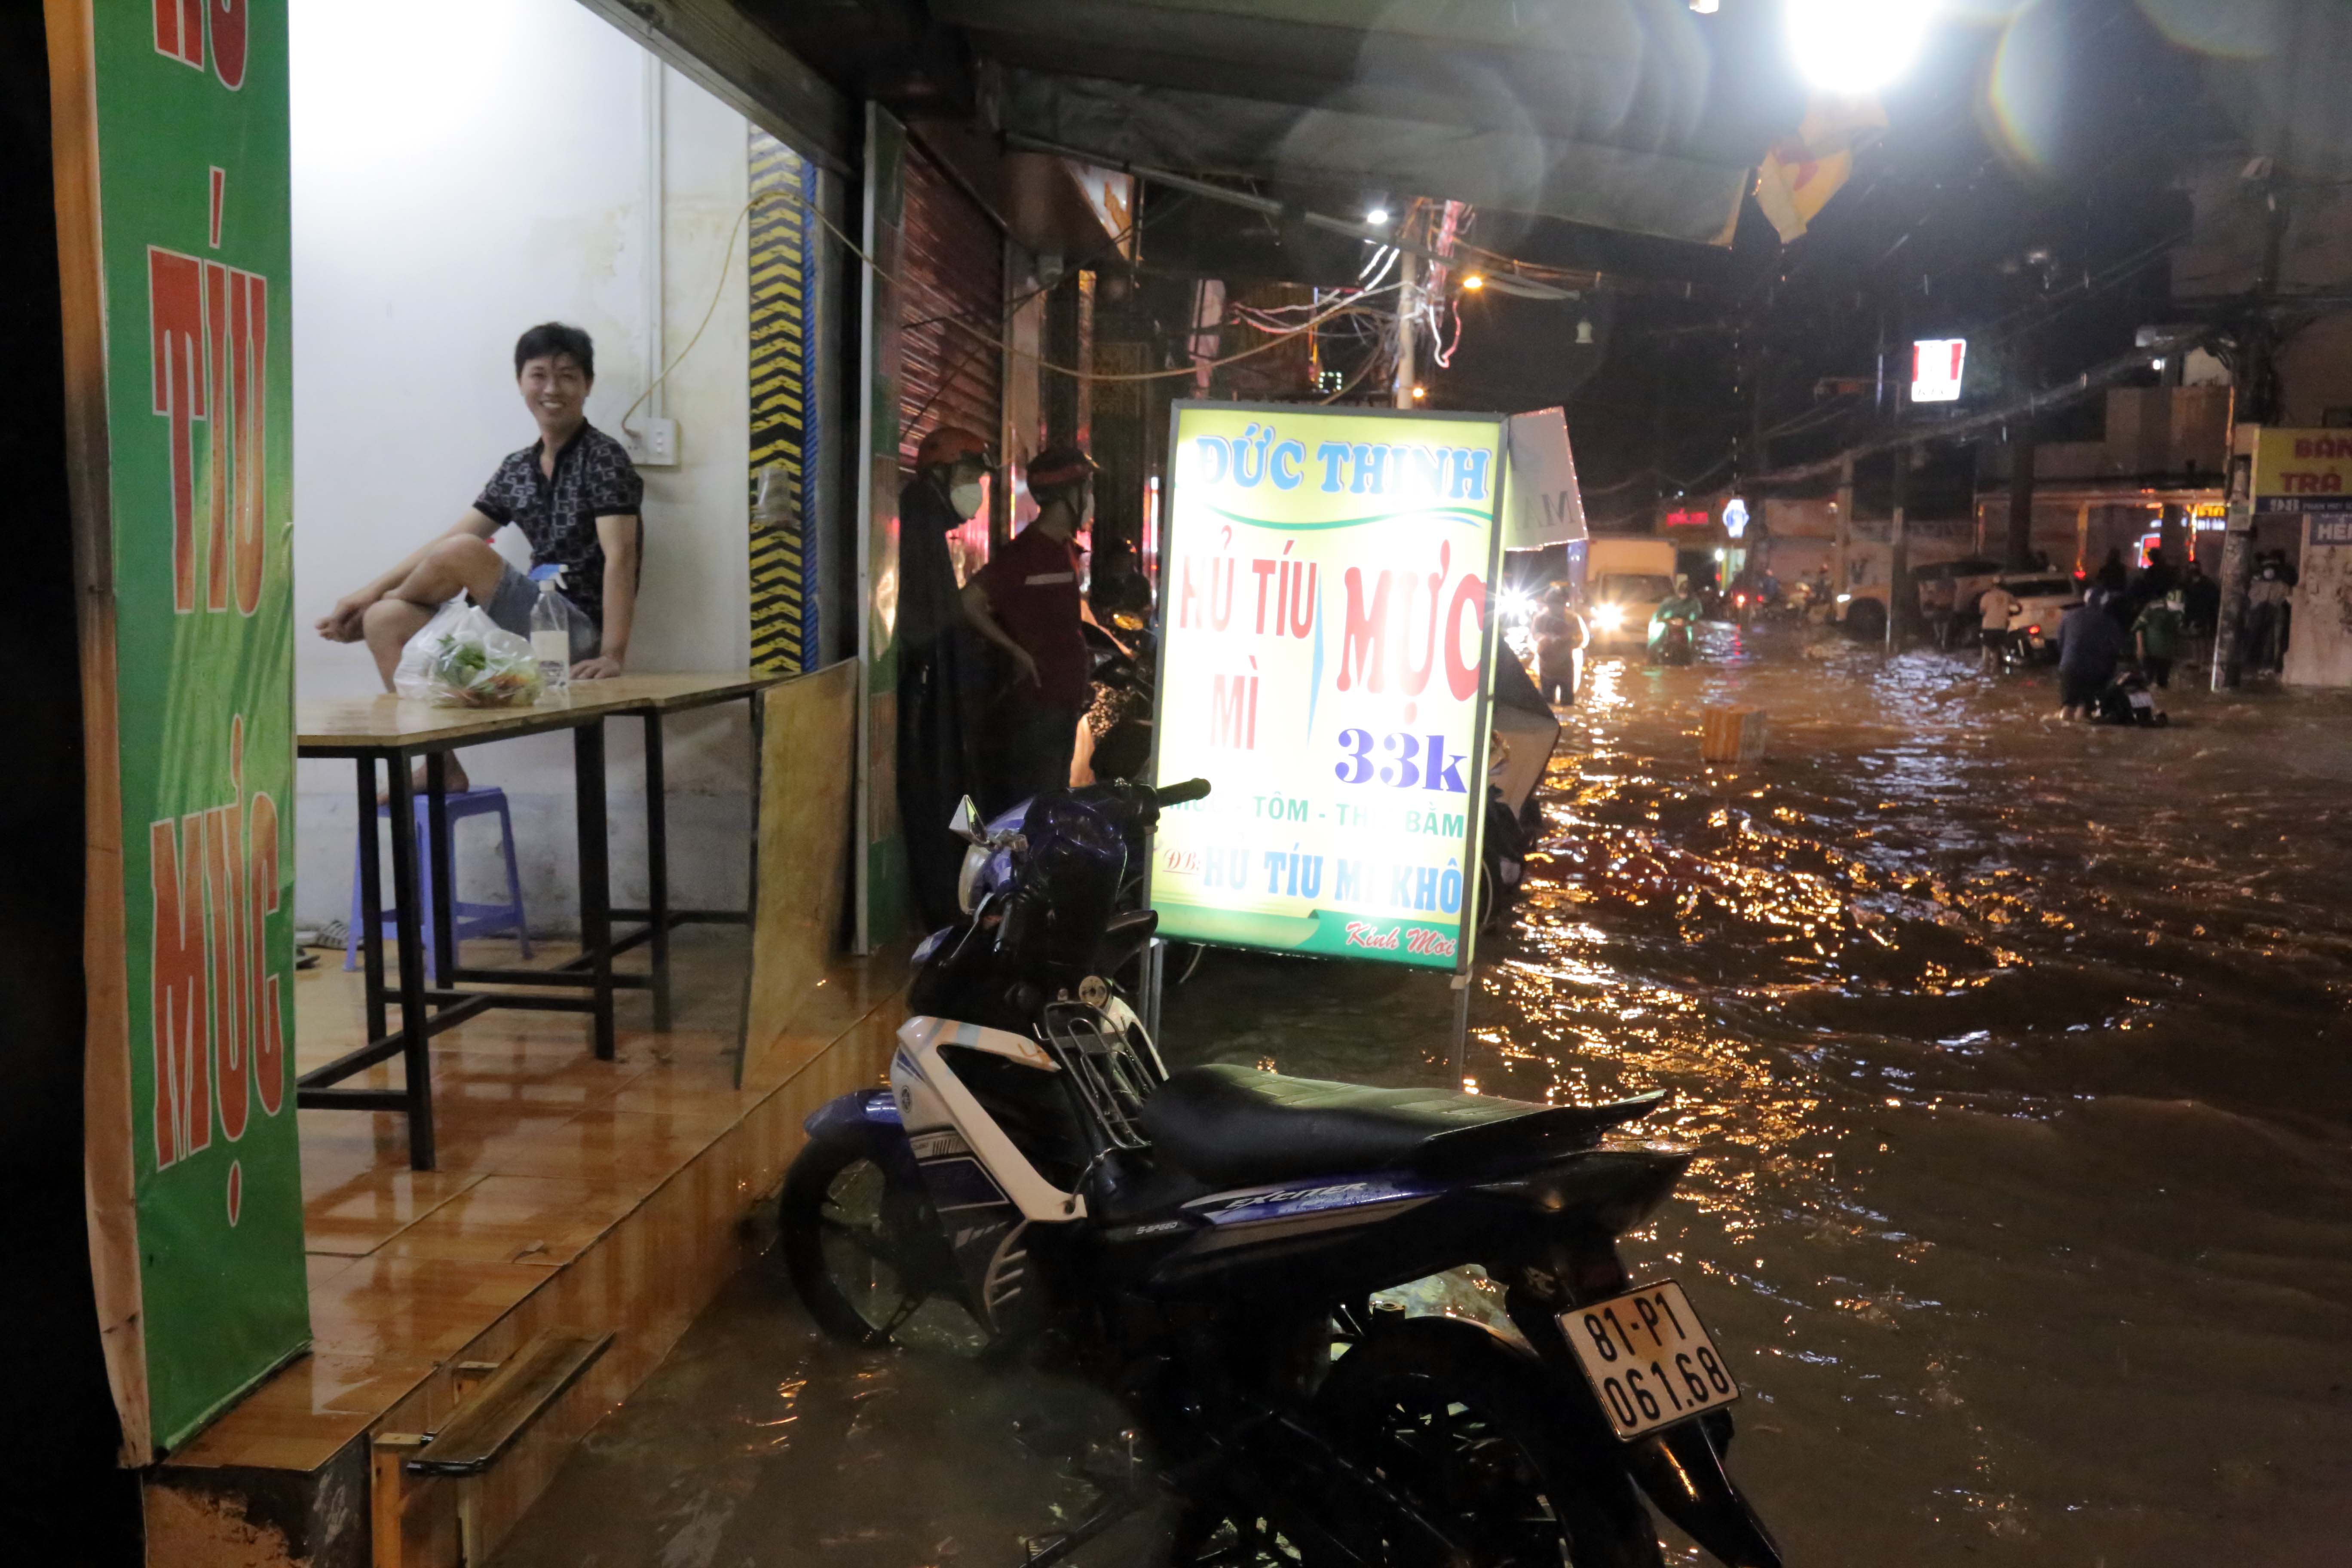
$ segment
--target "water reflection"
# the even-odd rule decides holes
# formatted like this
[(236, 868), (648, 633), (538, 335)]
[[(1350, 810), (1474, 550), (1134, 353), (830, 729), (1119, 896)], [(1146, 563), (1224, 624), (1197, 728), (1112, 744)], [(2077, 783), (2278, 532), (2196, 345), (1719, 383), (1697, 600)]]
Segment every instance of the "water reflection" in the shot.
[[(1671, 1089), (1664, 1130), (1699, 1151), (1685, 1196), (1633, 1250), (1654, 1270), (1697, 1276), (1700, 1306), (1744, 1347), (1752, 1396), (1738, 1461), (1800, 1562), (2338, 1562), (2332, 1541), (2352, 1520), (2344, 1439), (2352, 1436), (2352, 1081), (2340, 1020), (2351, 976), (2350, 701), (2333, 695), (2268, 695), (2236, 704), (2175, 691), (2168, 731), (2090, 731), (2050, 722), (2047, 681), (1987, 682), (1958, 660), (1709, 628), (1698, 667), (1667, 671), (1602, 660), (1563, 738), (1519, 928), (1488, 955), (1473, 1067), (1488, 1092), (1559, 1100)], [(1708, 767), (1696, 756), (1699, 709), (1718, 700), (1767, 710), (1771, 758), (1751, 767)]]
[[(1988, 683), (1959, 660), (1707, 628), (1692, 668), (1601, 660), (1551, 772), (1543, 843), (1514, 932), (1483, 948), (1471, 1071), (1485, 1091), (1537, 1100), (1600, 1100), (1661, 1086), (1674, 1094), (1655, 1127), (1696, 1151), (1685, 1193), (1627, 1248), (1639, 1273), (1684, 1279), (1748, 1389), (1733, 1462), (1798, 1564), (2333, 1565), (2352, 1536), (2352, 697), (2170, 694), (2172, 729), (2130, 732), (2057, 726), (2047, 680)], [(1054, 1401), (1086, 1395), (982, 1377), (964, 1361), (856, 1354), (817, 1342), (778, 1278), (747, 1273), (645, 1389), (595, 1435), (507, 1550), (504, 1563), (886, 1564), (1010, 1563), (1076, 1499), (1051, 1455)], [(1444, 1074), (1448, 996), (1427, 974), (1221, 953), (1167, 999), (1169, 1054), (1381, 1083), (1433, 1082)], [(1699, 712), (1711, 700), (1761, 707), (1772, 725), (1769, 760), (1736, 769), (1700, 763)], [(1099, 1560), (1141, 1561), (1149, 1543), (1131, 1539)]]

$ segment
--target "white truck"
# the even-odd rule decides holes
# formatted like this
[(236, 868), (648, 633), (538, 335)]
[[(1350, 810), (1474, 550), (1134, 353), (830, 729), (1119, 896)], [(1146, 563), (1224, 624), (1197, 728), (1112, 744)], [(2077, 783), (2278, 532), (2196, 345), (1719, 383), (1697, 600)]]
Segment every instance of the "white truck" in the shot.
[(1672, 596), (1677, 551), (1673, 542), (1660, 539), (1594, 537), (1586, 544), (1583, 606), (1593, 646), (1645, 645), (1649, 624), (1657, 605)]

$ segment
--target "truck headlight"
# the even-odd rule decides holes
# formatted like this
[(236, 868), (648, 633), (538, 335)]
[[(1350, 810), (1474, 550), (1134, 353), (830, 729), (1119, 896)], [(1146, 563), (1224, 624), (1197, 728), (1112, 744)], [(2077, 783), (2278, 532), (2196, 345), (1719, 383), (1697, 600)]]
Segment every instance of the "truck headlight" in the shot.
[(1615, 604), (1602, 603), (1593, 608), (1591, 616), (1594, 626), (1602, 630), (1614, 631), (1622, 628), (1624, 623), (1624, 612), (1622, 606)]

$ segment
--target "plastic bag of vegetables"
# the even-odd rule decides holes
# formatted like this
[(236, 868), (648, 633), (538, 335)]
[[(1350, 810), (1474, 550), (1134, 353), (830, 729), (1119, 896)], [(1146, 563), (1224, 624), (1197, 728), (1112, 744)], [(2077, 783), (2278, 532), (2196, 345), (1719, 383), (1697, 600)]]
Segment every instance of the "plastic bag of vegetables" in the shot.
[(530, 646), (525, 638), (498, 627), (484, 610), (460, 598), (446, 605), (406, 644), (394, 677), (397, 696), (447, 706), (493, 708), (533, 705), (541, 694), (541, 680)]

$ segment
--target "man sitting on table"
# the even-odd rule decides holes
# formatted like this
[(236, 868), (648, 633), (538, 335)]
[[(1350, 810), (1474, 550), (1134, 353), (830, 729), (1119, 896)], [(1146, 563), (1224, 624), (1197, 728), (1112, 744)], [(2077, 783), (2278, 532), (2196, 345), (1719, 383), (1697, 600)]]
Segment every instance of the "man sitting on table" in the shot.
[[(515, 344), (514, 358), (519, 391), (540, 429), (538, 441), (504, 458), (477, 500), (455, 525), (363, 587), (341, 598), (316, 627), (330, 641), (366, 641), (388, 691), (404, 646), (445, 603), (462, 591), (499, 626), (528, 640), (539, 587), (493, 549), (488, 540), (505, 524), (518, 526), (530, 545), (532, 566), (562, 565), (563, 593), (586, 616), (573, 625), (572, 676), (582, 680), (620, 675), (625, 668), (641, 569), (640, 519), (643, 482), (621, 442), (588, 425), (583, 405), (593, 382), (593, 348), (586, 331), (551, 321), (531, 328)], [(450, 757), (450, 787), (466, 788), (465, 773)]]

